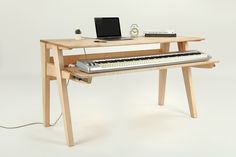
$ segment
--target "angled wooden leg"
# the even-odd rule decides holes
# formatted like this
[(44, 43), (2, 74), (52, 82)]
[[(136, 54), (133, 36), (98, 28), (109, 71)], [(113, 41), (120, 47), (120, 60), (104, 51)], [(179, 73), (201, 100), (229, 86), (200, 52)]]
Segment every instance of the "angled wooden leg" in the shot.
[[(157, 104), (161, 105), (164, 105), (165, 91), (166, 85), (167, 69), (162, 69), (160, 70), (159, 71), (159, 96), (158, 101), (159, 103)], [(164, 52), (169, 52), (169, 48), (170, 44), (168, 43), (162, 43), (161, 42), (160, 47), (161, 52), (166, 53)]]
[(63, 55), (62, 51), (55, 47), (54, 58), (54, 62), (56, 71), (56, 75), (58, 84), (58, 88), (61, 102), (62, 108), (63, 119), (65, 132), (66, 139), (69, 146), (73, 146), (74, 144), (72, 127), (71, 120), (70, 110), (69, 105), (68, 94), (67, 90), (66, 79), (63, 79), (61, 70), (62, 71), (64, 67)]
[(159, 100), (158, 98), (159, 102), (159, 105), (164, 105), (165, 92), (166, 84), (167, 70), (168, 69), (161, 69), (159, 72)]
[[(196, 118), (197, 117), (197, 113), (196, 106), (195, 97), (193, 87), (192, 79), (191, 68), (189, 67), (183, 67), (182, 70), (185, 86), (187, 96), (188, 100), (189, 107), (191, 116), (192, 118)], [(179, 51), (186, 51), (188, 48), (188, 43), (186, 42), (179, 42), (178, 45)]]
[(193, 88), (192, 79), (191, 68), (189, 67), (183, 67), (182, 70), (183, 75), (184, 79), (185, 87), (188, 100), (189, 107), (191, 116), (192, 118), (196, 118), (197, 116), (197, 112), (196, 108), (195, 97)]
[(50, 54), (50, 50), (46, 48), (46, 44), (41, 42), (40, 44), (41, 48), (41, 57), (42, 75), (42, 88), (43, 106), (43, 120), (45, 128), (50, 126), (50, 78), (51, 77), (47, 76), (47, 63), (49, 62)]

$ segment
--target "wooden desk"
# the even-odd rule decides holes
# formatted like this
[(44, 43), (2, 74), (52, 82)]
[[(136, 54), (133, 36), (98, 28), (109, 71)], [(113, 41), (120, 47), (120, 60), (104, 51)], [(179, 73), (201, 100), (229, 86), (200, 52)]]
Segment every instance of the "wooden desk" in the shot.
[[(60, 97), (62, 108), (63, 120), (67, 144), (72, 147), (74, 144), (71, 120), (69, 102), (66, 83), (66, 79), (78, 80), (79, 77), (80, 82), (91, 83), (93, 77), (118, 74), (122, 73), (133, 72), (148, 70), (159, 70), (159, 105), (164, 105), (165, 91), (167, 72), (167, 68), (182, 68), (182, 71), (189, 105), (190, 113), (192, 118), (197, 118), (197, 113), (194, 94), (193, 88), (191, 71), (191, 67), (204, 68), (213, 68), (218, 61), (212, 59), (208, 61), (202, 62), (181, 64), (157, 67), (153, 68), (146, 68), (140, 69), (119, 71), (113, 72), (106, 72), (94, 74), (88, 74), (81, 71), (76, 68), (69, 68), (67, 65), (73, 63), (77, 60), (87, 58), (87, 59), (102, 58), (119, 57), (138, 56), (156, 54), (169, 52), (170, 43), (177, 43), (179, 51), (184, 51), (188, 50), (188, 42), (193, 42), (205, 40), (203, 38), (193, 37), (182, 37), (160, 38), (155, 37), (151, 38), (140, 37), (133, 40), (111, 41), (107, 41), (106, 43), (102, 43), (94, 42), (95, 39), (87, 39), (79, 40), (67, 39), (45, 40), (40, 40), (41, 48), (42, 76), (43, 111), (44, 123), (45, 128), (50, 126), (50, 81), (57, 80)], [(63, 50), (69, 50), (77, 48), (104, 47), (113, 46), (135, 45), (139, 45), (142, 44), (160, 44), (160, 49), (119, 52), (93, 54), (81, 55), (77, 55), (63, 56)]]

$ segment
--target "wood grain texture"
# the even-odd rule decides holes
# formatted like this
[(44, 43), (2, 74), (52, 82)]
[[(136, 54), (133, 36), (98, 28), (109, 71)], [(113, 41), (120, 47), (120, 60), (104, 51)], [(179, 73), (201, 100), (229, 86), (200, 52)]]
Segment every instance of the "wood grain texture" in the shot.
[(64, 126), (67, 143), (69, 146), (73, 146), (74, 145), (73, 134), (72, 128), (70, 111), (68, 95), (67, 87), (66, 83), (66, 79), (63, 79), (62, 74), (62, 70), (64, 69), (64, 65), (63, 56), (62, 50), (59, 50), (56, 46), (54, 49), (54, 56), (56, 75), (58, 84), (58, 88), (61, 102), (62, 106), (62, 110)]
[(94, 42), (95, 40), (99, 40), (97, 39), (84, 39), (80, 40), (70, 39), (57, 39), (41, 40), (41, 42), (43, 42), (50, 46), (55, 45), (62, 49), (84, 48), (95, 47), (101, 47), (116, 46), (133, 45), (148, 44), (163, 43), (182, 42), (191, 42), (204, 40), (204, 38), (194, 37), (137, 37), (139, 38), (135, 38), (132, 40), (120, 40), (114, 41), (98, 42)]
[[(167, 69), (160, 69), (159, 72), (159, 89), (158, 104), (160, 105), (164, 105), (165, 94), (166, 84), (167, 73)], [(170, 47), (170, 43), (161, 43), (160, 45), (160, 49), (162, 53), (169, 52)]]
[(182, 70), (185, 86), (187, 96), (188, 100), (189, 107), (190, 113), (192, 118), (197, 118), (197, 113), (196, 104), (194, 91), (193, 87), (192, 78), (191, 68), (189, 67), (183, 67)]
[(215, 64), (206, 64), (202, 65), (192, 66), (195, 68), (203, 68), (210, 69), (215, 67), (217, 65)]
[(47, 63), (49, 62), (50, 54), (50, 50), (46, 48), (46, 44), (44, 43), (40, 43), (41, 51), (41, 62), (42, 80), (42, 94), (43, 112), (43, 120), (45, 128), (50, 126), (50, 78), (47, 74)]
[[(188, 100), (189, 107), (191, 116), (192, 118), (196, 118), (197, 117), (197, 113), (195, 97), (194, 91), (193, 87), (192, 78), (191, 68), (189, 67), (182, 67), (182, 71), (185, 85), (186, 92)], [(178, 47), (179, 51), (184, 51), (188, 50), (188, 43), (186, 42), (178, 42)]]

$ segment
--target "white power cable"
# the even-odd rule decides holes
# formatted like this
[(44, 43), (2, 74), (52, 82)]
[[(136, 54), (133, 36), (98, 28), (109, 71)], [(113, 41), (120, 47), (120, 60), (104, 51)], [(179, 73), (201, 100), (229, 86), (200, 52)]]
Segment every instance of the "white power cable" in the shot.
[[(39, 122), (31, 122), (33, 123), (22, 124), (24, 125), (12, 126), (1, 126), (0, 124), (0, 128), (7, 129), (16, 129), (25, 127), (35, 125), (42, 125), (45, 123)], [(56, 120), (56, 121), (49, 125), (51, 126), (55, 126), (58, 122), (62, 116), (62, 113), (60, 113), (60, 114)], [(67, 87), (69, 83), (69, 79), (67, 82)]]

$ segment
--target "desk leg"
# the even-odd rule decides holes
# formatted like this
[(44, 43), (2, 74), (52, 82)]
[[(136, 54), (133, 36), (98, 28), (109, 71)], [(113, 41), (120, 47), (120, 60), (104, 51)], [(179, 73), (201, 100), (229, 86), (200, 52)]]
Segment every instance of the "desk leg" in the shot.
[(159, 102), (159, 105), (164, 105), (165, 92), (166, 84), (167, 70), (168, 69), (161, 69), (159, 72), (159, 100), (158, 98)]
[(47, 76), (47, 63), (49, 62), (50, 56), (50, 50), (46, 48), (46, 44), (44, 43), (40, 43), (41, 45), (41, 56), (42, 74), (42, 88), (43, 106), (43, 120), (45, 128), (50, 126), (50, 78), (51, 77)]
[[(193, 88), (192, 77), (191, 68), (189, 67), (183, 67), (182, 70), (185, 86), (187, 96), (188, 100), (189, 107), (191, 116), (192, 118), (196, 118), (197, 116), (197, 112), (196, 108), (195, 97)], [(179, 42), (178, 45), (179, 51), (186, 51), (188, 48), (188, 43), (186, 42)]]
[(63, 70), (64, 66), (63, 55), (62, 51), (57, 48), (55, 48), (54, 58), (54, 62), (56, 71), (56, 75), (58, 84), (58, 88), (61, 102), (62, 106), (62, 110), (64, 126), (66, 139), (69, 146), (73, 146), (74, 144), (72, 127), (71, 120), (70, 110), (69, 105), (68, 94), (67, 90), (66, 79), (64, 79), (63, 80), (61, 71)]
[[(158, 99), (159, 103), (157, 104), (161, 105), (164, 105), (165, 91), (166, 85), (167, 69), (162, 69), (160, 70), (159, 71), (159, 97)], [(169, 50), (169, 48), (170, 44), (168, 43), (162, 43), (161, 42), (160, 47), (161, 52), (168, 52)]]
[(196, 118), (197, 116), (197, 112), (195, 102), (194, 92), (193, 88), (192, 79), (191, 68), (189, 67), (183, 67), (182, 70), (183, 75), (184, 79), (185, 87), (188, 100), (190, 112), (192, 118)]

